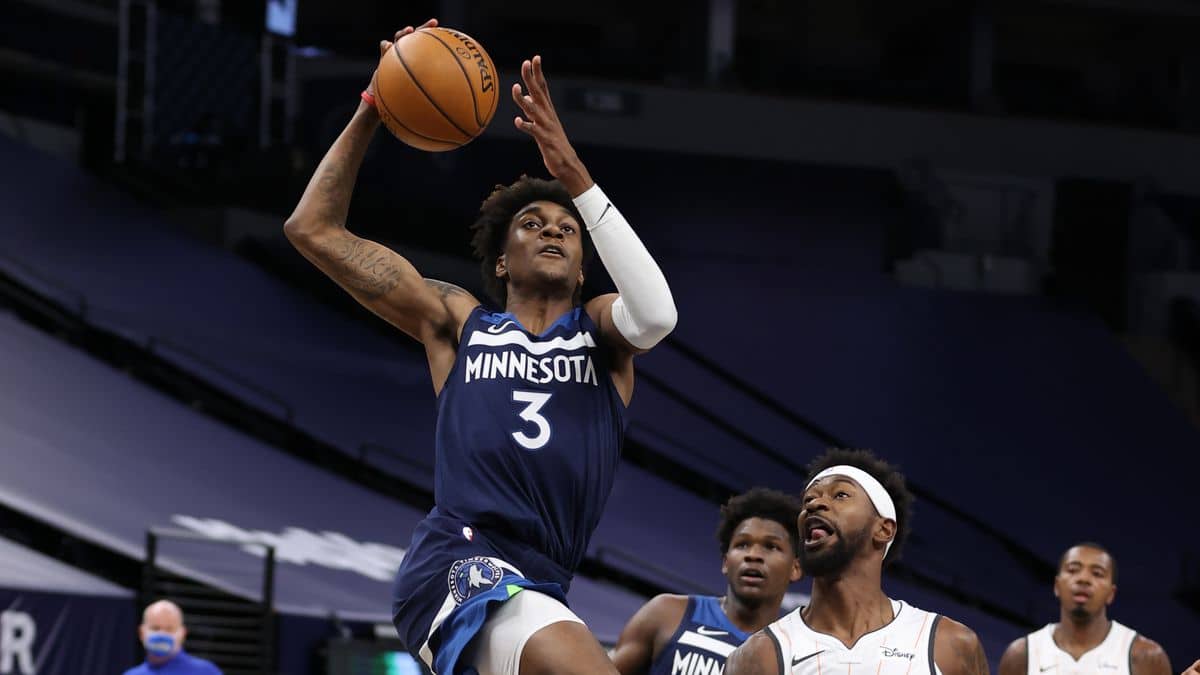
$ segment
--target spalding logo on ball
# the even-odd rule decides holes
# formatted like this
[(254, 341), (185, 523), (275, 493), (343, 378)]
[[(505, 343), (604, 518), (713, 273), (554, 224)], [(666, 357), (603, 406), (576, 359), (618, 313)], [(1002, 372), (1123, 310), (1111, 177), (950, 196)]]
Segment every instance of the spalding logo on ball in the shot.
[(444, 151), (461, 147), (481, 134), (491, 120), (498, 106), (499, 90), (493, 62), (479, 43), (464, 33), (444, 27), (421, 28), (399, 39), (382, 57), (374, 79), (376, 107), (385, 126), (404, 143), (425, 151)]

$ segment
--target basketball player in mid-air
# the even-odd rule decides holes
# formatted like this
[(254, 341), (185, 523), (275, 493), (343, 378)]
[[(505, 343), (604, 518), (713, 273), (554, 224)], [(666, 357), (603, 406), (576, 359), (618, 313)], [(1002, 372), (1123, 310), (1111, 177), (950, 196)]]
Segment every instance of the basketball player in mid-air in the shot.
[[(654, 346), (673, 329), (677, 314), (664, 275), (626, 221), (595, 183), (570, 145), (550, 99), (539, 56), (521, 64), (525, 90), (514, 84), (512, 98), (521, 111), (514, 124), (534, 139), (554, 182), (525, 178), (488, 196), (473, 227), (473, 247), (481, 259), (487, 288), (503, 311), (489, 311), (465, 290), (446, 282), (424, 279), (403, 256), (348, 232), (345, 221), (357, 171), (380, 121), (369, 88), (351, 121), (324, 157), (284, 230), (300, 252), (366, 307), (424, 345), (437, 398), (435, 507), (417, 528), (394, 585), (394, 624), (409, 651), (439, 675), (466, 673), (513, 675), (616, 673), (602, 647), (565, 603), (565, 594), (612, 488), (633, 386), (633, 356)], [(585, 262), (594, 246), (619, 291), (580, 304)], [(395, 41), (414, 31), (410, 26), (394, 35)]]
[(750, 635), (779, 618), (781, 605), (790, 583), (799, 580), (801, 573), (797, 560), (799, 501), (795, 498), (766, 488), (756, 488), (730, 499), (722, 508), (717, 534), (722, 554), (722, 572), (727, 580), (727, 589), (722, 597), (663, 594), (652, 599), (637, 612), (625, 626), (611, 655), (613, 662), (622, 675), (672, 675), (678, 673), (721, 673), (728, 655)]
[(1171, 665), (1165, 652), (1158, 644), (1127, 627), (1107, 617), (1107, 609), (1116, 596), (1117, 567), (1115, 559), (1106, 549), (1098, 544), (1087, 542), (1072, 546), (1061, 557), (1053, 588), (1060, 605), (1060, 620), (1011, 643), (1001, 658), (999, 669), (1000, 675), (1076, 675), (1100, 673), (1107, 675), (1172, 675)]
[(927, 612), (885, 595), (880, 584), (883, 566), (897, 558), (908, 530), (912, 497), (900, 472), (867, 451), (831, 450), (813, 462), (802, 500), (800, 566), (813, 581), (811, 602), (752, 636), (729, 657), (724, 675), (819, 675), (826, 673), (845, 675), (988, 675), (988, 666), (979, 638), (967, 627), (948, 618)]

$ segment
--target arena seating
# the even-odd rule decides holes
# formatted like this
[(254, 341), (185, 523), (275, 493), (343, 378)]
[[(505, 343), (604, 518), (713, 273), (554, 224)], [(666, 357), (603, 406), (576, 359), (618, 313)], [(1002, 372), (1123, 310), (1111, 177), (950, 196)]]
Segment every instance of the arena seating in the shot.
[(133, 595), (129, 590), (77, 569), (26, 547), (12, 540), (0, 537), (0, 589), (15, 591), (36, 591), (97, 597), (130, 599)]

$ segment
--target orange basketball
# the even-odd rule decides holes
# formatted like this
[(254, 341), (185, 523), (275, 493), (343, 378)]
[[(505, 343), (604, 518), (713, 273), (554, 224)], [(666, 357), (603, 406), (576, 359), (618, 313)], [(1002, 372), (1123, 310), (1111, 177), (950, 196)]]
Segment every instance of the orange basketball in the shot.
[(427, 151), (445, 151), (460, 147), (481, 134), (491, 120), (498, 106), (500, 88), (493, 62), (478, 42), (461, 32), (443, 27), (423, 28), (401, 38), (381, 58), (374, 80), (376, 107), (385, 126), (405, 144)]

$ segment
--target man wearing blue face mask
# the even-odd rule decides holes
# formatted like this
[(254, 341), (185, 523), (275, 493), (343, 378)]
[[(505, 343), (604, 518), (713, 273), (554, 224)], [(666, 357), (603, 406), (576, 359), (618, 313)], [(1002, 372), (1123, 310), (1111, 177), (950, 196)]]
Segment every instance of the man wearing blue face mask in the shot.
[(222, 675), (220, 670), (210, 662), (187, 654), (183, 649), (186, 632), (182, 611), (175, 603), (165, 600), (161, 600), (148, 606), (143, 613), (143, 621), (139, 628), (139, 635), (146, 652), (146, 662), (128, 671), (124, 675)]

